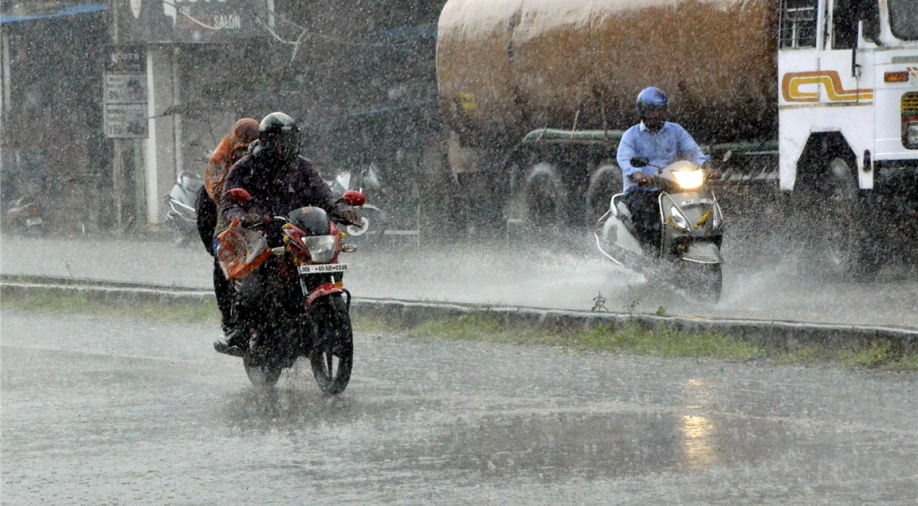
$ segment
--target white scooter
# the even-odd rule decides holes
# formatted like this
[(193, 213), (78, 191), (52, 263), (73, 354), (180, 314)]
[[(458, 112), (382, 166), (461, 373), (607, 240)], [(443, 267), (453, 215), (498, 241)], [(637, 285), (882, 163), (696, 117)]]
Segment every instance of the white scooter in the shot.
[[(658, 200), (662, 233), (655, 244), (642, 246), (636, 238), (630, 212), (623, 201), (624, 193), (612, 197), (609, 211), (600, 218), (594, 230), (594, 236), (601, 254), (614, 263), (642, 273), (648, 273), (647, 266), (652, 266), (674, 280), (674, 285), (683, 287), (700, 297), (717, 301), (722, 290), (721, 251), (724, 218), (721, 209), (708, 184), (709, 176), (699, 166), (687, 161), (678, 161), (661, 170), (652, 180), (659, 190)], [(632, 166), (639, 168), (648, 166), (648, 161), (641, 156), (631, 160)], [(657, 262), (648, 262), (649, 257), (654, 257)]]

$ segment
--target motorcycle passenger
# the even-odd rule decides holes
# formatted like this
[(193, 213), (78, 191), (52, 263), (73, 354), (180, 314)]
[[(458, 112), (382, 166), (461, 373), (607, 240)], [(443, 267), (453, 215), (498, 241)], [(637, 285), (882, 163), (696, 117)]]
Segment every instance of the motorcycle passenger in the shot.
[[(668, 98), (663, 91), (655, 87), (648, 87), (640, 92), (637, 98), (637, 111), (641, 122), (628, 129), (622, 137), (617, 154), (617, 161), (622, 170), (625, 196), (623, 200), (631, 213), (636, 237), (641, 244), (657, 255), (662, 231), (659, 204), (659, 190), (654, 185), (653, 177), (662, 169), (679, 160), (688, 160), (708, 170), (709, 157), (704, 154), (688, 132), (678, 124), (666, 121), (668, 113)], [(631, 160), (635, 157), (645, 157), (650, 163), (644, 168), (632, 167)]]
[[(263, 222), (265, 218), (286, 214), (293, 210), (306, 206), (315, 206), (326, 210), (330, 219), (345, 223), (354, 223), (359, 219), (355, 211), (337, 203), (328, 186), (306, 158), (299, 156), (300, 129), (291, 117), (281, 112), (275, 112), (265, 117), (259, 125), (258, 142), (253, 148), (250, 156), (245, 157), (234, 165), (225, 180), (224, 193), (237, 188), (245, 189), (253, 198), (246, 204), (234, 204), (224, 198), (220, 205), (221, 216), (227, 223), (237, 218), (243, 226), (251, 226)], [(271, 290), (261, 289), (270, 276), (273, 263), (269, 261), (242, 281), (246, 284), (253, 287), (263, 295)], [(227, 337), (226, 342), (215, 342), (216, 349), (233, 346), (246, 347), (240, 332)], [(241, 305), (244, 313), (257, 314), (253, 305), (259, 300), (259, 296), (245, 295)], [(269, 239), (269, 244), (275, 245), (280, 235), (278, 229), (267, 227), (265, 231)]]
[(198, 232), (207, 250), (214, 258), (213, 284), (218, 307), (221, 313), (221, 321), (224, 334), (229, 335), (237, 330), (232, 313), (232, 308), (234, 297), (234, 287), (225, 277), (218, 263), (213, 246), (218, 220), (218, 207), (222, 196), (224, 181), (227, 174), (234, 164), (247, 154), (249, 144), (257, 139), (259, 123), (251, 118), (242, 118), (233, 125), (229, 134), (221, 140), (211, 156), (204, 175), (205, 184), (197, 200), (196, 211)]

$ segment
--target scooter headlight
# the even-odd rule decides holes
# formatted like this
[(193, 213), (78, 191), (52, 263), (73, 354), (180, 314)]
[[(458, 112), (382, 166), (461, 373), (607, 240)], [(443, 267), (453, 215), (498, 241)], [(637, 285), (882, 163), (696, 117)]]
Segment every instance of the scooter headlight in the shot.
[(336, 237), (331, 235), (325, 235), (321, 236), (314, 236), (306, 237), (303, 241), (308, 250), (312, 261), (316, 263), (327, 263), (334, 259), (336, 251)]
[(688, 232), (692, 232), (692, 227), (686, 218), (675, 206), (670, 206), (670, 215), (672, 223), (675, 227), (683, 231)]
[(694, 189), (702, 186), (704, 179), (703, 171), (700, 169), (696, 169), (692, 170), (677, 170), (672, 172), (673, 175), (681, 189)]

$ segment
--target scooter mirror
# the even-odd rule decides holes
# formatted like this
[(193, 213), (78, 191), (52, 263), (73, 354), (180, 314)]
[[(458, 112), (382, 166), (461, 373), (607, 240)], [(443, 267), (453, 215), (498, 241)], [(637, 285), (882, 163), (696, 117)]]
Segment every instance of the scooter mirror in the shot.
[(251, 195), (244, 189), (240, 188), (237, 188), (227, 191), (224, 197), (230, 204), (237, 205), (242, 205), (247, 203), (251, 201), (252, 199)]
[(355, 207), (359, 207), (364, 205), (366, 201), (366, 198), (364, 194), (357, 191), (351, 190), (343, 193), (342, 199), (347, 205)]
[(641, 168), (646, 167), (649, 163), (648, 159), (643, 157), (633, 157), (630, 161), (631, 165), (636, 168)]

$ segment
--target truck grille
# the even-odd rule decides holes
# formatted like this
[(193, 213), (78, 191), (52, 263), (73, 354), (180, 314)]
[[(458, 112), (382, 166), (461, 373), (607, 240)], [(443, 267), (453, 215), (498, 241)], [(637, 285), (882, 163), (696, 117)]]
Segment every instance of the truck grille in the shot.
[(901, 100), (901, 112), (903, 116), (909, 116), (918, 115), (918, 93), (914, 92), (903, 94)]
[(900, 104), (901, 108), (901, 133), (903, 146), (907, 149), (918, 149), (918, 92), (910, 92), (902, 95)]

